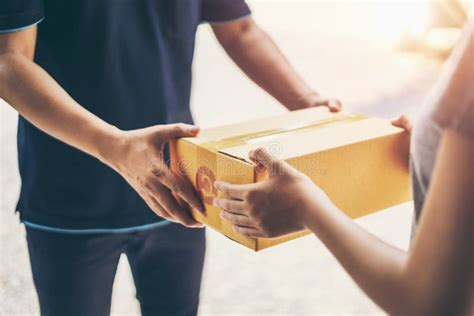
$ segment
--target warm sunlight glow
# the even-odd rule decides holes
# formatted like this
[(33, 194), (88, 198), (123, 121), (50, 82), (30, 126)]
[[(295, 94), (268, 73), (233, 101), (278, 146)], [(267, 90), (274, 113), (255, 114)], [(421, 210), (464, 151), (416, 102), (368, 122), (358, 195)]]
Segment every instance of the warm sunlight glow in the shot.
[(376, 14), (380, 26), (376, 31), (381, 41), (387, 42), (392, 44), (397, 42), (401, 37), (408, 35), (415, 38), (422, 36), (428, 26), (429, 14), (429, 2), (425, 1), (421, 2), (415, 1), (408, 2), (402, 1), (397, 2), (389, 1), (381, 1), (376, 7), (377, 12)]

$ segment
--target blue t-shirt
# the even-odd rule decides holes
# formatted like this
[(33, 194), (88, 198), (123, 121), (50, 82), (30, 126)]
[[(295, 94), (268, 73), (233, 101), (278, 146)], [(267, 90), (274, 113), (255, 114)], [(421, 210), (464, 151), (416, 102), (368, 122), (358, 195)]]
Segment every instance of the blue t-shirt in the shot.
[[(104, 120), (124, 130), (136, 129), (154, 125), (179, 122), (192, 123), (190, 108), (191, 73), (196, 29), (201, 22), (223, 22), (240, 18), (249, 14), (249, 9), (243, 0), (16, 0), (0, 0), (0, 32), (22, 29), (39, 22), (35, 62), (48, 72), (78, 103)], [(40, 225), (70, 229), (120, 228), (152, 224), (161, 220), (119, 174), (92, 157), (51, 137), (38, 129), (20, 116), (18, 128), (18, 158), (22, 183), (18, 209), (22, 220)]]

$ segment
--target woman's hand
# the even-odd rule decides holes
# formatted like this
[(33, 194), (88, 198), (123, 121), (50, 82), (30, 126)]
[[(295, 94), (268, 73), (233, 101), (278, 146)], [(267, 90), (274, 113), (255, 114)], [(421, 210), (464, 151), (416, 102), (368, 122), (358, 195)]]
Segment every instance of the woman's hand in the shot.
[(269, 174), (269, 179), (258, 183), (239, 185), (231, 184), (220, 181), (215, 181), (215, 187), (224, 193), (225, 197), (215, 199), (213, 205), (222, 208), (221, 217), (233, 224), (233, 228), (242, 235), (252, 237), (264, 237), (268, 238), (280, 236), (305, 229), (309, 219), (308, 214), (317, 209), (323, 209), (332, 204), (326, 194), (316, 187), (310, 179), (283, 161), (272, 156), (262, 149), (258, 149), (249, 153), (250, 158), (261, 167), (266, 168)]
[(391, 121), (392, 125), (397, 127), (402, 128), (409, 132), (411, 134), (413, 126), (412, 128), (412, 124), (411, 121), (406, 115), (402, 115), (397, 118), (392, 120)]
[[(194, 220), (188, 207), (203, 211), (203, 207), (197, 194), (191, 184), (180, 175), (172, 172), (167, 166), (163, 153), (164, 145), (170, 140), (182, 137), (196, 136), (200, 129), (192, 125), (180, 124), (171, 124), (169, 125), (161, 125), (130, 131), (119, 131), (111, 148), (104, 152), (102, 160), (124, 177), (127, 181), (139, 194), (156, 214), (171, 221), (180, 223), (188, 227), (201, 227), (202, 225)], [(180, 204), (174, 195), (180, 197), (185, 203)]]

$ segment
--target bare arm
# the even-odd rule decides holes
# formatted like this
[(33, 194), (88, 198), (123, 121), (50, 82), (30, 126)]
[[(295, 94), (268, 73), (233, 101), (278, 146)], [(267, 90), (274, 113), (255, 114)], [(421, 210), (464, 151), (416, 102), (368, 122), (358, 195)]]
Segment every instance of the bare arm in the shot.
[(360, 227), (332, 204), (328, 197), (307, 178), (282, 161), (275, 159), (261, 149), (250, 155), (253, 160), (266, 166), (270, 171), (270, 180), (250, 185), (235, 185), (219, 182), (215, 185), (231, 198), (216, 199), (216, 205), (224, 209), (222, 216), (233, 224), (235, 229), (241, 234), (253, 237), (273, 237), (308, 228), (324, 243), (357, 283), (373, 300), (390, 314), (411, 315), (460, 315), (468, 313), (469, 301), (474, 295), (474, 177), (471, 164), (474, 160), (474, 147), (473, 142), (451, 131), (445, 131), (443, 137), (431, 185), (424, 208), (420, 226), (412, 249), (407, 253), (391, 247)]
[(330, 100), (322, 97), (315, 91), (301, 78), (269, 36), (256, 24), (252, 18), (247, 18), (239, 21), (213, 25), (212, 28), (219, 42), (236, 64), (241, 68), (243, 72), (257, 84), (275, 98), (286, 107), (291, 110), (321, 105), (325, 105), (329, 106), (331, 110), (336, 111), (340, 109), (340, 101), (333, 99)]
[(450, 131), (444, 133), (432, 180), (423, 211), (419, 229), (410, 252), (406, 254), (400, 253), (366, 232), (338, 211), (313, 210), (314, 214), (310, 216), (308, 227), (323, 241), (359, 285), (372, 299), (389, 313), (419, 315), (451, 314), (456, 315), (466, 314), (470, 299), (474, 294), (474, 269), (473, 252), (474, 230), (474, 178), (472, 174), (472, 161), (474, 161), (474, 147), (472, 142)]
[(41, 129), (48, 132), (52, 136), (57, 138), (89, 154), (102, 160), (105, 158), (107, 145), (114, 142), (118, 133), (118, 129), (100, 119), (80, 106), (40, 67), (33, 62), (34, 51), (35, 47), (37, 27), (36, 26), (24, 31), (0, 34), (0, 96), (17, 110), (21, 115)]
[[(474, 176), (472, 169), (474, 158), (474, 142), (472, 136), (472, 90), (467, 87), (473, 80), (472, 57), (474, 53), (473, 28), (467, 27), (461, 44), (455, 52), (453, 62), (436, 95), (435, 101), (443, 104), (441, 113), (444, 129), (435, 164), (416, 237), (409, 252), (404, 252), (388, 245), (358, 226), (334, 205), (327, 196), (306, 177), (285, 163), (260, 150), (251, 154), (251, 158), (267, 167), (271, 175), (267, 181), (248, 185), (235, 185), (217, 182), (216, 186), (231, 198), (218, 198), (215, 203), (225, 210), (221, 215), (234, 225), (235, 230), (244, 235), (256, 237), (275, 237), (307, 228), (314, 232), (335, 256), (361, 288), (378, 304), (391, 314), (410, 315), (466, 315), (474, 311)], [(410, 124), (404, 117), (393, 122), (410, 130)]]
[(171, 173), (163, 159), (163, 145), (170, 139), (187, 136), (195, 136), (199, 131), (197, 127), (183, 124), (162, 125), (131, 131), (123, 131), (107, 123), (80, 105), (45, 71), (33, 61), (37, 28), (34, 26), (26, 30), (10, 33), (0, 34), (0, 96), (19, 112), (27, 120), (40, 129), (52, 136), (97, 158), (121, 174), (157, 214), (170, 220), (189, 226), (200, 226), (192, 217), (187, 208), (179, 205), (172, 193), (179, 195), (191, 207), (202, 210), (202, 206), (191, 185), (182, 176)]

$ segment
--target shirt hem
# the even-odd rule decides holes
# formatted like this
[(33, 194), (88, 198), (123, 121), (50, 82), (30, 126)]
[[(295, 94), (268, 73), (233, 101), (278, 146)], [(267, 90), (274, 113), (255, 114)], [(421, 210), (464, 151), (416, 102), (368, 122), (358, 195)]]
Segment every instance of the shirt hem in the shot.
[(128, 227), (122, 228), (105, 228), (83, 229), (67, 229), (56, 227), (52, 227), (33, 223), (28, 221), (22, 220), (21, 223), (23, 223), (26, 227), (43, 231), (57, 233), (78, 235), (85, 234), (104, 234), (108, 233), (117, 234), (131, 233), (141, 231), (143, 231), (168, 225), (172, 223), (172, 222), (165, 220), (155, 223), (148, 224), (137, 226)]

